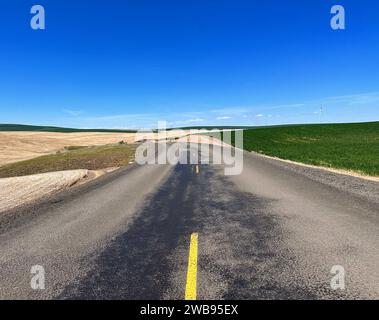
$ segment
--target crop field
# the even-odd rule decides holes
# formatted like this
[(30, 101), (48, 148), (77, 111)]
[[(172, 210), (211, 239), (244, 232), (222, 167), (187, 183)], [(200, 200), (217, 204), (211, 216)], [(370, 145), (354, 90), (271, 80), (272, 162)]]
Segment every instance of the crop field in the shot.
[(369, 123), (343, 124), (300, 125), (273, 127), (266, 127), (244, 130), (244, 149), (279, 158), (325, 167), (343, 169), (357, 172), (362, 174), (374, 176), (379, 176), (379, 122), (373, 122)]
[(130, 161), (134, 159), (135, 145), (119, 144), (114, 144), (112, 145), (86, 147), (84, 146), (80, 147), (74, 146), (65, 148), (65, 151), (39, 157), (6, 165), (0, 167), (0, 178), (13, 177), (50, 172), (57, 171), (81, 169), (95, 170), (113, 167), (120, 167), (128, 165)]

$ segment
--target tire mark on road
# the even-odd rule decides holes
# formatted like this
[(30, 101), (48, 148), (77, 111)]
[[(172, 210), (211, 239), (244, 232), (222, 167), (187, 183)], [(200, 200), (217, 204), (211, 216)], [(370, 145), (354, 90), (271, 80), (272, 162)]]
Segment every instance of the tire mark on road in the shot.
[(178, 246), (178, 242), (183, 238), (187, 239), (186, 227), (193, 212), (194, 203), (189, 195), (191, 187), (190, 183), (193, 172), (191, 166), (177, 165), (169, 179), (146, 202), (136, 219), (126, 232), (116, 237), (112, 243), (94, 259), (92, 271), (78, 283), (67, 288), (59, 298), (66, 299), (161, 299), (164, 291), (169, 287), (170, 267), (168, 260), (170, 255)]

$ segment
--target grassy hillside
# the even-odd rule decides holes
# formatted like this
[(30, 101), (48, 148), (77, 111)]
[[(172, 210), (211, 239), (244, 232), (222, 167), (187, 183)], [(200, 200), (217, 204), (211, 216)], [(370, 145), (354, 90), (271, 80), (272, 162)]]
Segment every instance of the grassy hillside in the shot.
[(35, 126), (31, 125), (9, 124), (0, 124), (0, 131), (27, 131), (50, 132), (68, 133), (81, 132), (108, 132), (112, 133), (113, 132), (130, 133), (137, 132), (134, 130), (122, 130), (100, 129), (83, 129), (65, 128), (49, 126)]
[(257, 128), (244, 131), (244, 149), (251, 151), (255, 151), (267, 155), (314, 165), (351, 170), (368, 175), (379, 176), (379, 122), (374, 122), (370, 123), (344, 124), (302, 125), (264, 128)]
[(111, 145), (91, 147), (66, 147), (64, 152), (38, 157), (28, 160), (17, 162), (0, 167), (0, 178), (11, 177), (65, 170), (84, 169), (97, 170), (112, 167), (120, 167), (128, 165), (130, 161), (134, 159), (135, 146), (124, 144), (118, 144), (116, 145)]

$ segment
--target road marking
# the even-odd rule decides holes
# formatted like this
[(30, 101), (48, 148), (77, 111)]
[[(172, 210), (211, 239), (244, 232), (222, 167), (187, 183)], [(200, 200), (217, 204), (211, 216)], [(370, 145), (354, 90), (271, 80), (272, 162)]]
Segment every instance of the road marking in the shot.
[(198, 234), (194, 232), (191, 236), (189, 255), (188, 264), (187, 277), (185, 295), (185, 300), (196, 300), (197, 274), (197, 267), (198, 245)]

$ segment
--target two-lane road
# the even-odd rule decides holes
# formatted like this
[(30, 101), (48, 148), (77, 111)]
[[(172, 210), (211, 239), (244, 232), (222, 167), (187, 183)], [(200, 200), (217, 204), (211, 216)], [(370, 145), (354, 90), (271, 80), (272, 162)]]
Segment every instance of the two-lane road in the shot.
[[(0, 242), (0, 298), (61, 299), (184, 299), (190, 239), (192, 233), (198, 233), (197, 299), (292, 299), (379, 298), (379, 183), (267, 159), (257, 155), (245, 153), (243, 172), (237, 176), (224, 176), (223, 165), (200, 165), (197, 170), (195, 165), (135, 165), (126, 169), (122, 169), (85, 186), (81, 186), (66, 194), (59, 195), (15, 214), (17, 221), (1, 229)], [(30, 269), (33, 265), (42, 265), (45, 270), (45, 290), (32, 290)], [(333, 276), (330, 272), (335, 264), (345, 268), (345, 290), (332, 291), (330, 283)]]

